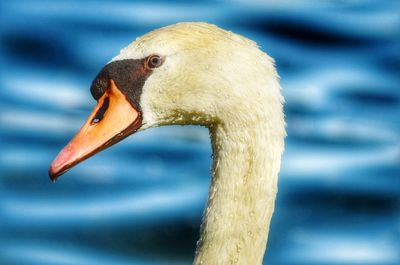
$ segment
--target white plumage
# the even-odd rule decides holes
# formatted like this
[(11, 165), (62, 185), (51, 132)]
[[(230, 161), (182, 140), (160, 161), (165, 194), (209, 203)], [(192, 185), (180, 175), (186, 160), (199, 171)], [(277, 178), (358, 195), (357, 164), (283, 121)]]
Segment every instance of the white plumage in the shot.
[(206, 126), (210, 129), (214, 157), (212, 173), (212, 179), (207, 207), (204, 212), (204, 217), (194, 263), (212, 265), (241, 264), (246, 265), (261, 264), (264, 253), (277, 190), (277, 177), (284, 145), (285, 127), (281, 93), (276, 70), (272, 59), (260, 50), (254, 42), (243, 37), (206, 23), (180, 23), (153, 31), (139, 38), (120, 53), (112, 61), (143, 58), (152, 54), (158, 54), (166, 58), (162, 67), (155, 69), (144, 85), (140, 103), (143, 113), (143, 129), (171, 124), (194, 124)]

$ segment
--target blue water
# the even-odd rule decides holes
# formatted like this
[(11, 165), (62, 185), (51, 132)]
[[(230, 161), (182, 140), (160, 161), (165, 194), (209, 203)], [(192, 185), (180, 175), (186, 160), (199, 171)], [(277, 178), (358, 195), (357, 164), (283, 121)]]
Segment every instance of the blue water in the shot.
[(0, 265), (95, 264), (103, 265), (148, 264), (191, 264), (208, 189), (211, 150), (207, 130), (199, 127), (164, 127), (140, 133), (97, 155), (67, 173), (54, 185), (47, 177), (48, 164), (80, 127), (95, 103), (88, 92), (91, 81), (104, 64), (138, 36), (152, 29), (181, 21), (207, 21), (254, 39), (266, 51), (276, 59), (284, 90), (288, 135), (280, 179), (277, 203), (264, 264), (400, 264), (400, 1), (272, 1), (269, 5), (260, 1), (201, 1), (188, 3), (184, 1), (38, 1), (0, 1), (0, 124), (1, 132), (0, 173)]

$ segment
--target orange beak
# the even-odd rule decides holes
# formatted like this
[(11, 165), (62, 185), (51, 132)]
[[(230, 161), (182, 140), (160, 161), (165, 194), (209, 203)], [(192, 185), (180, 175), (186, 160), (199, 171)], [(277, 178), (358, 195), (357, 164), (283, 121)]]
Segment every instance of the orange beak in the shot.
[(80, 162), (109, 147), (125, 138), (139, 129), (142, 121), (140, 112), (133, 107), (126, 97), (116, 86), (113, 80), (110, 79), (108, 89), (98, 101), (96, 106), (86, 122), (80, 130), (71, 141), (67, 144), (53, 161), (49, 169), (49, 176), (54, 182), (61, 175)]

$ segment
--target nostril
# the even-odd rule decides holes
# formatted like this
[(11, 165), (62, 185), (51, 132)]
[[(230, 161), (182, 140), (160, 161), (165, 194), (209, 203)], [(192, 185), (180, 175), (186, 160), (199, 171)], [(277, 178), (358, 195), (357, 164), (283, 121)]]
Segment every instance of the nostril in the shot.
[(95, 124), (100, 122), (104, 116), (109, 106), (109, 99), (110, 98), (106, 97), (102, 105), (98, 111), (97, 112), (94, 118), (92, 119), (91, 124)]
[(92, 124), (98, 123), (100, 120), (99, 118), (95, 118), (92, 120)]

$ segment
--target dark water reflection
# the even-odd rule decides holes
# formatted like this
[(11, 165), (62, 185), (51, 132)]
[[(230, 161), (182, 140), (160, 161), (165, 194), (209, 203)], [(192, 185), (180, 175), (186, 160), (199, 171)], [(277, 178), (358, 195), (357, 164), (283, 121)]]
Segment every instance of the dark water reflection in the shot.
[(398, 1), (302, 1), (287, 1), (264, 4), (260, 1), (212, 2), (159, 1), (155, 3), (122, 1), (44, 1), (1, 1), (0, 6), (0, 66), (1, 147), (0, 160), (0, 264), (191, 264), (202, 212), (209, 184), (210, 152), (208, 133), (205, 129), (194, 127), (166, 127), (141, 133), (87, 161), (53, 184), (47, 179), (47, 167), (52, 158), (81, 125), (94, 103), (89, 94), (90, 81), (103, 65), (136, 37), (152, 29), (180, 21), (208, 21), (242, 34), (255, 40), (276, 59), (284, 89), (289, 137), (279, 184), (280, 190), (264, 264), (400, 264), (400, 143), (399, 138), (400, 118), (400, 6)]

